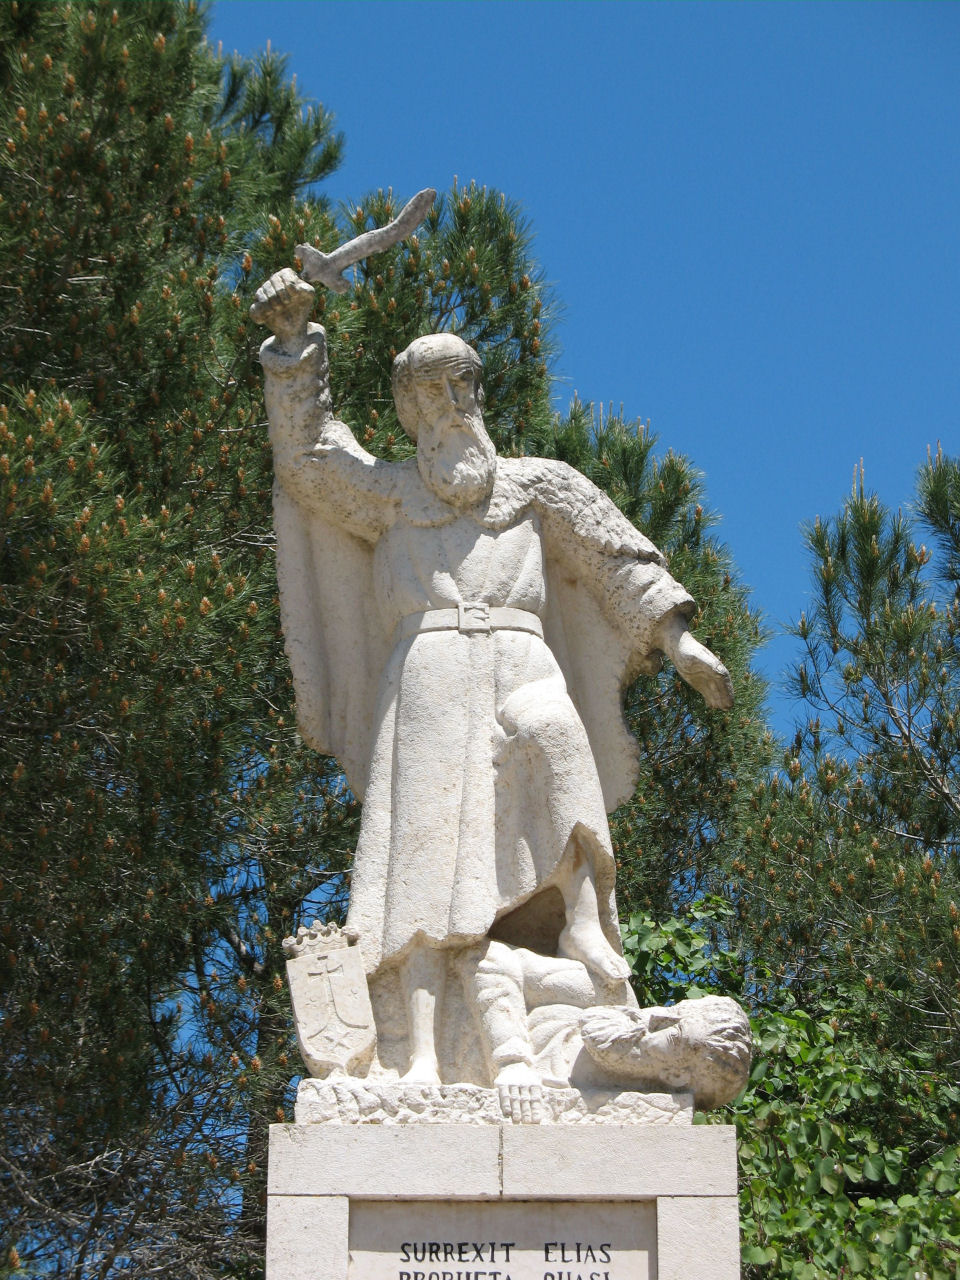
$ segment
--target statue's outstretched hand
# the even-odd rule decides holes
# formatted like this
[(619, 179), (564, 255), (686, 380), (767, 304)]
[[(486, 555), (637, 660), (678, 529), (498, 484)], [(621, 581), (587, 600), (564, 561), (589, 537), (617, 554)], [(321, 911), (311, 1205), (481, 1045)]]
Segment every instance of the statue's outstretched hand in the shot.
[(733, 687), (729, 672), (722, 662), (708, 649), (693, 637), (681, 616), (675, 615), (665, 621), (660, 633), (660, 646), (684, 680), (702, 695), (708, 706), (719, 709), (729, 709), (734, 703)]
[(299, 356), (305, 348), (307, 337), (307, 323), (314, 304), (315, 289), (301, 279), (291, 268), (284, 268), (274, 274), (258, 289), (250, 309), (251, 318), (257, 323), (265, 325), (274, 332), (282, 348), (287, 354)]

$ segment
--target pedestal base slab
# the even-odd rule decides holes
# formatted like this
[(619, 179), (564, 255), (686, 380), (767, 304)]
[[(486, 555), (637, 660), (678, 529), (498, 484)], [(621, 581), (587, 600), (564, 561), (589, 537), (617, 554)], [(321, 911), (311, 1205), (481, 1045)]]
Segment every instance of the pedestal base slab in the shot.
[(306, 1276), (313, 1280), (739, 1280), (739, 1249), (735, 1134), (731, 1126), (621, 1123), (553, 1125), (405, 1123), (395, 1124), (320, 1124), (272, 1126), (268, 1191), (267, 1280)]

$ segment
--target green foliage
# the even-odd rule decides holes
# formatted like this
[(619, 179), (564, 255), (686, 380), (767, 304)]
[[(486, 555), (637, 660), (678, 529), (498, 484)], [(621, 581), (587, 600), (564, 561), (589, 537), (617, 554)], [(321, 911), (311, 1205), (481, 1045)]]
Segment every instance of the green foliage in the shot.
[[(0, 864), (0, 1009), (3, 1025), (0, 1257), (16, 1248), (23, 1271), (132, 1269), (216, 1276), (261, 1252), (265, 1124), (283, 1115), (290, 1075), (280, 940), (308, 895), (338, 882), (356, 818), (336, 772), (298, 745), (282, 663), (267, 529), (271, 473), (245, 299), (250, 244), (270, 241), (260, 208), (288, 209), (292, 193), (333, 167), (340, 146), (323, 111), (292, 105), (278, 58), (224, 66), (203, 43), (197, 7), (163, 2), (121, 7), (11, 4), (0, 10), (0, 77), (4, 82), (0, 275), (4, 299), (0, 408)], [(320, 206), (302, 207), (296, 232), (336, 234)], [(277, 167), (295, 154), (299, 169)]]
[(766, 1002), (756, 1002), (756, 960), (747, 965), (732, 945), (719, 942), (735, 924), (733, 909), (720, 899), (705, 899), (681, 917), (662, 924), (635, 914), (624, 929), (624, 946), (642, 1003), (669, 1003), (700, 994), (731, 995), (739, 999), (752, 990), (755, 1056), (748, 1086), (733, 1104), (697, 1121), (736, 1124), (738, 1138), (743, 1274), (753, 1280), (830, 1280), (837, 1276), (896, 1277), (900, 1280), (947, 1280), (960, 1268), (960, 1150), (944, 1141), (956, 1121), (960, 1092), (955, 1081), (936, 1077), (929, 1054), (892, 1055), (877, 1046), (859, 1010), (856, 983), (829, 993), (818, 990), (815, 1015), (799, 1007), (790, 994), (777, 988)]
[(633, 913), (621, 930), (625, 956), (630, 964), (638, 997), (643, 1005), (667, 1005), (708, 993), (722, 994), (743, 1000), (743, 971), (740, 956), (724, 940), (734, 914), (732, 909), (723, 898), (708, 896), (689, 905), (683, 913), (658, 923), (648, 916)]
[(938, 563), (938, 571), (942, 581), (951, 586), (955, 597), (960, 587), (960, 470), (956, 459), (947, 458), (939, 447), (936, 454), (921, 468), (917, 481), (919, 513), (936, 540), (943, 558)]
[[(795, 988), (812, 991), (863, 974), (862, 1012), (880, 1046), (908, 1050), (931, 1049), (941, 1067), (955, 1066), (960, 1050), (957, 994), (960, 990), (960, 803), (958, 601), (951, 588), (945, 599), (937, 584), (951, 581), (949, 542), (937, 578), (929, 551), (918, 543), (907, 517), (889, 513), (859, 484), (834, 522), (818, 522), (808, 531), (817, 587), (813, 608), (796, 628), (806, 653), (796, 672), (796, 687), (814, 714), (784, 757), (782, 772), (753, 794), (754, 816), (736, 871), (742, 876), (740, 906), (755, 943)], [(924, 468), (920, 485), (946, 487), (957, 465), (941, 457)], [(944, 511), (921, 506), (918, 515), (931, 523)]]
[[(751, 1259), (776, 1275), (827, 1276), (845, 1266), (850, 1274), (953, 1276), (959, 1260), (960, 1204), (957, 1179), (960, 950), (958, 817), (960, 676), (956, 582), (958, 465), (938, 452), (919, 472), (917, 509), (909, 516), (887, 511), (859, 478), (839, 514), (807, 529), (815, 586), (812, 608), (795, 629), (804, 653), (795, 673), (795, 691), (811, 714), (772, 776), (751, 789), (749, 821), (731, 865), (737, 936), (754, 969), (752, 984), (762, 1005), (778, 1002), (777, 991), (786, 986), (794, 1003), (778, 1011), (781, 1057), (765, 1070), (763, 1111), (747, 1096), (745, 1110), (764, 1120), (762, 1157), (772, 1169), (776, 1145), (782, 1148), (776, 1195), (764, 1188), (752, 1210), (758, 1225)], [(804, 1234), (818, 1170), (835, 1201), (819, 1215), (836, 1239), (788, 1244)], [(841, 1127), (817, 1166), (802, 1154), (813, 1124), (824, 1116)], [(918, 524), (934, 532), (937, 557), (918, 541)], [(796, 1135), (784, 1107), (803, 1104)], [(836, 1149), (838, 1167), (832, 1176), (826, 1160)], [(900, 1177), (889, 1175), (898, 1152)]]
[[(929, 1097), (913, 1064), (885, 1054), (863, 1039), (843, 1003), (827, 999), (816, 1019), (787, 1003), (756, 1017), (757, 1055), (747, 1093), (730, 1109), (738, 1128), (745, 1275), (821, 1280), (841, 1275), (937, 1280), (953, 1277), (960, 1262), (960, 1163), (955, 1145), (918, 1158), (909, 1137), (918, 1115), (924, 1128), (957, 1108), (958, 1090), (947, 1084), (934, 1100)], [(898, 1139), (892, 1125), (876, 1128), (876, 1111), (885, 1105), (904, 1123)]]

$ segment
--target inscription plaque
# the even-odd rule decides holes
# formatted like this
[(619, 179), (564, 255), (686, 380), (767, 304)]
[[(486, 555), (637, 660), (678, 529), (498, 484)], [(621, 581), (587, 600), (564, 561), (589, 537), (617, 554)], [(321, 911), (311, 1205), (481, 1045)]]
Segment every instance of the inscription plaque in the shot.
[(481, 1202), (420, 1202), (352, 1201), (350, 1209), (348, 1280), (656, 1280), (656, 1210), (654, 1201), (606, 1203), (547, 1201)]

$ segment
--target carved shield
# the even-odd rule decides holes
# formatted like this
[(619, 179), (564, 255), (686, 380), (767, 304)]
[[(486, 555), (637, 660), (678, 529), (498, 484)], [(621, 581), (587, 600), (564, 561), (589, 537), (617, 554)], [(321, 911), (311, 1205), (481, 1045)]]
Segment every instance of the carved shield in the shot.
[(287, 960), (287, 971), (298, 1041), (302, 1056), (311, 1076), (324, 1076), (332, 1072), (358, 1073), (370, 1062), (376, 1042), (375, 1026), (360, 949), (356, 946), (345, 946), (340, 940), (331, 947), (325, 946), (326, 938), (310, 938), (298, 953)]

